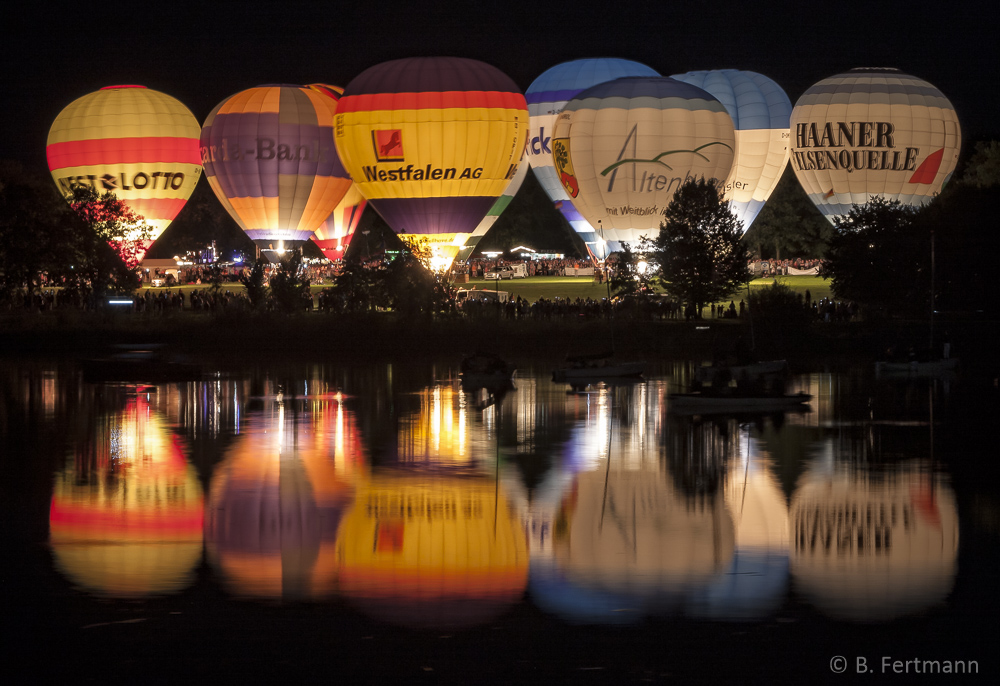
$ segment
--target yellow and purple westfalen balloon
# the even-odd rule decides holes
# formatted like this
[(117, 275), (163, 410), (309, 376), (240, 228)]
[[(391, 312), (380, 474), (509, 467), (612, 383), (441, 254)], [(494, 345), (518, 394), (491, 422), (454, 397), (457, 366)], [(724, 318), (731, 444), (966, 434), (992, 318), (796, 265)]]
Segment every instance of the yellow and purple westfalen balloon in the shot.
[(955, 170), (961, 145), (961, 129), (954, 107), (941, 91), (926, 81), (891, 68), (859, 68), (823, 79), (808, 89), (797, 101), (791, 115), (791, 165), (801, 185), (823, 215), (831, 222), (849, 213), (853, 205), (866, 203), (877, 195), (914, 207), (924, 206), (939, 192)]
[(450, 57), (423, 57), (395, 60), (371, 67), (350, 82), (339, 103), (335, 128), (337, 147), (343, 164), (373, 208), (399, 233), (427, 239), (440, 267), (452, 261), (465, 240), (513, 179), (521, 160), (528, 127), (526, 102), (512, 80), (494, 67), (476, 60)]
[(742, 222), (744, 233), (749, 228), (778, 183), (789, 159), (789, 122), (792, 106), (784, 90), (774, 81), (759, 73), (732, 69), (694, 71), (670, 77), (698, 87), (712, 94), (724, 104), (734, 123), (736, 143), (736, 155), (730, 176), (726, 181), (724, 198), (730, 202), (731, 211)]
[(598, 232), (610, 251), (619, 250), (622, 243), (636, 244), (641, 237), (656, 238), (665, 211), (679, 187), (691, 179), (708, 179), (722, 185), (730, 174), (735, 152), (735, 134), (731, 118), (721, 101), (700, 88), (666, 77), (625, 77), (586, 89), (568, 102), (556, 121), (552, 143), (554, 165), (575, 208)]
[(333, 121), (337, 108), (336, 89), (315, 83), (311, 86), (283, 85), (265, 85), (241, 91), (216, 106), (206, 120), (201, 137), (201, 151), (206, 177), (220, 201), (250, 238), (261, 248), (279, 250), (297, 246), (310, 238), (336, 207), (351, 186), (351, 181), (340, 162), (333, 139)]
[(60, 112), (49, 130), (46, 151), (49, 168), (60, 192), (70, 200), (75, 186), (88, 185), (100, 194), (111, 192), (142, 217), (151, 230), (151, 236), (146, 248), (163, 232), (184, 206), (196, 186), (202, 171), (198, 142), (201, 129), (196, 118), (180, 101), (164, 93), (139, 85), (118, 85), (106, 87), (76, 99)]

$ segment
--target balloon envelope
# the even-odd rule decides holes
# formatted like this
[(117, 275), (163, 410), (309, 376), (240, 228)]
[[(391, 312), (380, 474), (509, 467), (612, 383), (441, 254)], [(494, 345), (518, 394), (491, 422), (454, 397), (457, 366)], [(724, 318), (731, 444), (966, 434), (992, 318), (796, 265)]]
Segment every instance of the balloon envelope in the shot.
[(342, 259), (357, 228), (368, 201), (361, 195), (356, 185), (352, 183), (349, 189), (341, 201), (327, 219), (315, 229), (313, 240), (327, 258), (333, 261)]
[(821, 212), (833, 223), (836, 216), (846, 215), (854, 204), (865, 204), (876, 195), (912, 206), (922, 206), (941, 190), (955, 169), (961, 144), (960, 124), (953, 106), (941, 92), (928, 82), (893, 69), (863, 68), (832, 76), (813, 85), (797, 101), (791, 115), (791, 163), (798, 180)]
[(484, 217), (465, 241), (457, 255), (458, 260), (467, 260), (475, 250), (481, 240), (492, 227), (520, 189), (530, 165), (523, 159), (517, 171), (502, 194), (494, 203)]
[(490, 65), (470, 59), (445, 57), (425, 57), (389, 61), (365, 70), (348, 85), (339, 104), (336, 129), (337, 148), (345, 167), (370, 203), (396, 232), (428, 238), (432, 249), (447, 260), (453, 259), (461, 245), (509, 184), (517, 170), (527, 133), (527, 109), (522, 95), (509, 77)]
[(525, 92), (529, 113), (529, 135), (526, 150), (531, 167), (543, 189), (592, 252), (600, 248), (594, 227), (576, 211), (560, 180), (552, 158), (551, 141), (556, 119), (569, 100), (587, 88), (623, 77), (634, 76), (659, 77), (659, 73), (644, 64), (619, 58), (586, 58), (563, 63), (550, 68), (537, 77)]
[(106, 87), (77, 99), (60, 112), (49, 131), (46, 150), (49, 168), (60, 191), (69, 199), (76, 185), (90, 185), (99, 193), (111, 192), (144, 218), (152, 231), (150, 244), (163, 232), (183, 207), (196, 186), (202, 172), (198, 141), (201, 130), (197, 120), (187, 107), (171, 96), (139, 85), (120, 85)]
[(333, 122), (338, 103), (327, 86), (265, 85), (241, 91), (216, 106), (206, 120), (201, 137), (201, 152), (208, 181), (222, 204), (253, 241), (263, 249), (294, 246), (308, 239), (333, 211), (351, 186), (351, 182), (338, 158), (333, 140)]
[(729, 175), (734, 158), (735, 136), (732, 121), (723, 104), (702, 89), (669, 78), (629, 77), (597, 85), (571, 99), (557, 119), (552, 141), (555, 165), (564, 186), (580, 214), (598, 228), (599, 238), (607, 241), (611, 250), (619, 249), (621, 242), (636, 243), (642, 235), (655, 238), (665, 211), (677, 189), (689, 179), (710, 178), (722, 183)]
[(727, 69), (711, 71), (695, 71), (670, 77), (698, 87), (710, 93), (722, 102), (734, 123), (736, 143), (736, 153), (732, 171), (726, 183), (725, 198), (731, 202), (731, 210), (743, 224), (744, 232), (748, 229), (779, 181), (789, 157), (789, 123), (792, 106), (787, 94), (771, 79), (755, 72)]

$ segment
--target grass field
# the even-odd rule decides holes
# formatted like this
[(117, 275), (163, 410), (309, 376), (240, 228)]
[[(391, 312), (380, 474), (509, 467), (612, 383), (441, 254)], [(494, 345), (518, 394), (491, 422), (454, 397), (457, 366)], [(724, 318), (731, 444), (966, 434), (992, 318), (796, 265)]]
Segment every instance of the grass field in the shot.
[[(598, 299), (607, 297), (607, 284), (596, 284), (591, 277), (573, 277), (541, 276), (523, 279), (504, 281), (499, 283), (493, 280), (473, 279), (467, 284), (455, 284), (460, 288), (487, 290), (500, 290), (509, 292), (512, 298), (519, 296), (532, 303), (542, 297), (553, 299), (557, 297), (574, 299), (578, 297)], [(788, 286), (795, 292), (804, 294), (808, 290), (813, 301), (831, 297), (829, 281), (816, 276), (785, 276), (765, 279), (758, 279), (751, 282), (751, 288), (758, 288), (768, 286), (775, 280)], [(734, 299), (739, 300), (742, 295), (736, 295)]]
[[(598, 284), (590, 277), (538, 276), (500, 282), (482, 279), (472, 279), (467, 283), (456, 283), (456, 288), (487, 290), (499, 290), (509, 292), (512, 298), (519, 297), (533, 303), (542, 297), (553, 300), (558, 297), (562, 299), (591, 298), (597, 300), (607, 297), (608, 291), (606, 284)], [(773, 279), (758, 279), (751, 282), (751, 289), (768, 286), (775, 280), (788, 286), (795, 291), (803, 294), (808, 290), (813, 301), (832, 297), (830, 289), (829, 281), (815, 276), (786, 276)], [(181, 290), (186, 299), (192, 290), (207, 290), (210, 286), (186, 284), (180, 287), (164, 288), (140, 289), (140, 293), (144, 294), (146, 290), (152, 290), (154, 294), (167, 290)], [(226, 283), (222, 288), (235, 292), (242, 292), (243, 286), (238, 283)], [(312, 285), (314, 296), (330, 285)], [(745, 292), (733, 296), (737, 302), (745, 296)]]

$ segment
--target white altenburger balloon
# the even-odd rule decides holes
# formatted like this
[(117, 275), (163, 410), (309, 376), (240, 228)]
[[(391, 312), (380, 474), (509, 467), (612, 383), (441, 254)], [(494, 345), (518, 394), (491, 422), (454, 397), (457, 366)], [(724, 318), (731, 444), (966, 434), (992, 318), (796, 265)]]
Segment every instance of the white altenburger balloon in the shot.
[(742, 223), (744, 233), (749, 228), (778, 183), (789, 158), (789, 124), (792, 105), (785, 91), (770, 78), (756, 72), (726, 69), (709, 71), (694, 71), (670, 77), (698, 87), (712, 94), (724, 104), (734, 123), (736, 140), (736, 156), (731, 175), (726, 181), (725, 198), (731, 202), (731, 210)]
[(635, 245), (642, 236), (655, 238), (666, 209), (679, 187), (689, 180), (705, 178), (722, 184), (728, 177), (734, 160), (735, 138), (732, 120), (722, 103), (706, 91), (674, 79), (662, 77), (629, 77), (593, 86), (569, 102), (557, 119), (552, 141), (555, 166), (575, 207), (597, 230), (613, 252), (624, 242)]
[(529, 133), (526, 153), (532, 169), (540, 185), (570, 225), (596, 257), (604, 258), (595, 229), (574, 207), (561, 182), (553, 163), (551, 143), (556, 119), (568, 102), (581, 92), (596, 85), (623, 77), (640, 76), (661, 76), (653, 69), (643, 64), (626, 59), (602, 57), (578, 59), (556, 65), (546, 70), (533, 81), (525, 92), (529, 113)]
[(961, 131), (957, 115), (951, 103), (936, 87), (921, 79), (889, 68), (861, 68), (830, 77), (811, 86), (797, 101), (791, 116), (791, 163), (795, 174), (810, 198), (832, 223), (837, 216), (846, 215), (854, 204), (864, 204), (877, 195), (917, 208), (927, 203), (939, 192), (955, 170), (961, 145)]

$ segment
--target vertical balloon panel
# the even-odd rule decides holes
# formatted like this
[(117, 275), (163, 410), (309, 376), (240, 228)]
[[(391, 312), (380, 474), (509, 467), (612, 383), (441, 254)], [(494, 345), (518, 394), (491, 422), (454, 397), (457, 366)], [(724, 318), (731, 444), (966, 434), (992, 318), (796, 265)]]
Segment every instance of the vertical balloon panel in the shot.
[(743, 224), (744, 233), (749, 228), (778, 183), (789, 157), (789, 123), (792, 106), (788, 97), (778, 84), (765, 76), (754, 72), (725, 69), (727, 70), (689, 72), (670, 77), (698, 87), (710, 93), (722, 102), (733, 120), (736, 140), (736, 153), (732, 172), (726, 182), (725, 198), (732, 203), (731, 210)]
[(198, 143), (201, 128), (193, 115), (178, 99), (138, 84), (106, 87), (77, 99), (60, 112), (49, 131), (46, 150), (49, 168), (61, 193), (69, 200), (75, 186), (90, 186), (100, 194), (111, 192), (144, 218), (152, 233), (150, 243), (162, 234), (183, 207), (196, 186), (202, 172)]
[(854, 69), (825, 79), (808, 89), (797, 101), (791, 116), (791, 163), (796, 176), (811, 199), (828, 220), (847, 214), (855, 204), (863, 204), (878, 195), (916, 208), (927, 203), (938, 193), (954, 171), (961, 145), (960, 125), (954, 107), (939, 90), (927, 82), (895, 69)]
[(600, 251), (600, 244), (594, 227), (576, 211), (561, 182), (552, 157), (551, 142), (556, 119), (569, 100), (590, 87), (619, 78), (631, 76), (659, 77), (659, 73), (644, 64), (617, 58), (590, 58), (571, 61), (554, 66), (539, 75), (524, 94), (528, 105), (530, 127), (526, 152), (531, 166), (543, 189), (592, 252)]

